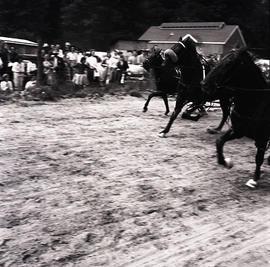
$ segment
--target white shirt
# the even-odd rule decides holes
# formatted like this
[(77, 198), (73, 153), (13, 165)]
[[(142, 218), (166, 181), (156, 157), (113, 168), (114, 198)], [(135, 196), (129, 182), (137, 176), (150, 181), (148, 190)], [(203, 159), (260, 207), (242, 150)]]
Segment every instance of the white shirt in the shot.
[(86, 61), (90, 68), (96, 69), (98, 64), (97, 59), (97, 58), (93, 56), (89, 56), (91, 57), (88, 57)]
[(59, 49), (58, 52), (58, 57), (59, 57), (63, 58), (64, 56), (63, 50), (61, 49)]
[(143, 64), (143, 63), (145, 60), (145, 58), (143, 54), (141, 54), (137, 56), (137, 63), (139, 64)]
[(77, 57), (77, 63), (81, 63), (81, 59), (84, 57), (87, 58), (82, 54), (84, 53), (79, 53)]
[(1, 90), (4, 91), (9, 90), (7, 89), (12, 90), (13, 90), (13, 86), (11, 81), (1, 81), (0, 86)]
[(118, 58), (114, 56), (113, 56), (109, 58), (107, 62), (108, 66), (112, 68), (117, 68), (117, 63), (119, 62), (119, 58)]
[(128, 59), (128, 63), (133, 64), (138, 64), (137, 56), (132, 55), (132, 57), (131, 55)]
[(68, 52), (66, 58), (71, 61), (76, 61), (77, 63), (78, 54), (75, 52)]
[(16, 73), (24, 73), (25, 71), (25, 64), (23, 62), (19, 63), (20, 62), (14, 62), (12, 67), (12, 71)]
[(37, 65), (34, 63), (30, 61), (27, 63), (27, 73), (29, 73), (37, 70)]

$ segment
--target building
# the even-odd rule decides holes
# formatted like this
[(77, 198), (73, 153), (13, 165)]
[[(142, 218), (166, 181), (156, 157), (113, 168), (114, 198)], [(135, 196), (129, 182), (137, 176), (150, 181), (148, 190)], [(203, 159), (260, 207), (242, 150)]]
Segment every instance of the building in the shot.
[(143, 41), (132, 41), (124, 40), (120, 40), (116, 42), (112, 48), (112, 49), (123, 50), (131, 51), (132, 50), (145, 50), (147, 47), (147, 43), (149, 42)]
[(11, 48), (11, 46), (15, 47), (16, 50), (18, 54), (24, 58), (28, 58), (35, 57), (37, 56), (38, 44), (35, 42), (29, 41), (29, 40), (14, 38), (4, 37), (0, 36), (0, 42), (2, 42), (8, 44)]
[(246, 43), (240, 29), (238, 25), (227, 25), (223, 22), (190, 22), (180, 23), (164, 23), (159, 26), (153, 26), (148, 29), (138, 40), (146, 44), (146, 48), (150, 49), (153, 45), (157, 45), (161, 48), (166, 49), (171, 47), (178, 41), (180, 37), (184, 40), (186, 38), (191, 38), (197, 45), (198, 52), (206, 56), (211, 55), (218, 55), (222, 56), (232, 49), (237, 48), (245, 47)]

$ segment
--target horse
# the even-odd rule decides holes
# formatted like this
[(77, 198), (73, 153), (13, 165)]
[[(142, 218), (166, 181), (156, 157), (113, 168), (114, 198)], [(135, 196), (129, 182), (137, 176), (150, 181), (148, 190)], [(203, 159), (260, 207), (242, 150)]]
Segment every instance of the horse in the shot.
[(201, 89), (201, 82), (204, 78), (202, 64), (199, 55), (196, 50), (194, 42), (188, 37), (186, 40), (180, 41), (171, 48), (171, 49), (176, 55), (178, 59), (176, 63), (179, 67), (181, 71), (182, 75), (181, 86), (178, 91), (175, 107), (167, 125), (164, 130), (159, 133), (159, 137), (166, 137), (166, 134), (169, 132), (172, 125), (184, 106), (188, 103), (191, 102), (195, 103), (195, 106), (201, 106), (207, 101), (211, 101), (219, 99), (222, 112), (222, 120), (216, 128), (208, 130), (211, 133), (215, 133), (220, 132), (222, 128), (227, 120), (229, 116), (231, 104), (231, 100), (228, 96), (219, 94), (211, 97), (207, 96)]
[(181, 75), (179, 69), (177, 69), (175, 63), (172, 61), (167, 62), (166, 67), (164, 64), (164, 59), (161, 53), (161, 49), (152, 49), (150, 56), (149, 55), (143, 63), (144, 69), (148, 71), (153, 70), (153, 74), (155, 79), (156, 88), (157, 90), (149, 95), (147, 100), (143, 108), (143, 112), (147, 112), (150, 101), (153, 97), (162, 97), (166, 108), (165, 115), (168, 115), (170, 111), (168, 103), (168, 95), (173, 95), (177, 92), (180, 85), (179, 81)]
[(254, 62), (254, 58), (247, 49), (240, 49), (231, 52), (211, 71), (202, 83), (203, 91), (210, 95), (216, 94), (216, 91), (221, 91), (232, 96), (234, 104), (231, 114), (231, 128), (224, 134), (216, 140), (217, 159), (218, 163), (228, 168), (232, 167), (232, 161), (224, 157), (223, 148), (226, 142), (232, 140), (244, 137), (245, 136), (254, 140), (257, 150), (255, 162), (256, 162), (256, 167), (253, 178), (249, 179), (246, 184), (248, 187), (255, 188), (258, 184), (261, 174), (261, 169), (264, 159), (265, 152), (268, 146), (270, 134), (270, 89), (260, 69)]

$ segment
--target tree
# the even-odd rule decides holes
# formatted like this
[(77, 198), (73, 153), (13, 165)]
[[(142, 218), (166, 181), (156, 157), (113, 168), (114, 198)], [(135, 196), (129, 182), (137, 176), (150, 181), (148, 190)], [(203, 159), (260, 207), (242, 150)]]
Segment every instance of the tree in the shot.
[(70, 0), (63, 10), (63, 28), (66, 33), (66, 37), (72, 37), (85, 47), (95, 47), (101, 49), (108, 48), (111, 43), (119, 39), (135, 40), (149, 27), (155, 25), (159, 25), (164, 22), (168, 22), (223, 21), (228, 24), (237, 24), (241, 28), (249, 46), (256, 46), (265, 47), (269, 46), (269, 0), (255, 0), (251, 1), (241, 0), (217, 0), (213, 1), (205, 0), (196, 0), (192, 1), (188, 0), (137, 0), (136, 2), (129, 0), (93, 0), (89, 1), (77, 0)]
[(67, 40), (83, 48), (94, 48), (104, 50), (109, 48), (112, 43), (120, 39), (131, 40), (137, 40), (141, 34), (151, 26), (155, 25), (159, 25), (164, 22), (190, 22), (223, 21), (228, 24), (235, 24), (239, 25), (249, 46), (266, 48), (270, 46), (269, 39), (269, 0), (254, 0), (250, 1), (242, 0), (217, 0), (213, 1), (205, 0), (138, 0), (136, 1), (130, 0), (25, 0), (0, 0), (0, 34), (33, 39), (43, 41)]
[(37, 79), (39, 83), (41, 81), (42, 73), (42, 65), (40, 53), (42, 46), (43, 42), (52, 40), (58, 36), (60, 32), (60, 28), (59, 28), (61, 16), (60, 13), (61, 4), (61, 0), (41, 0), (37, 1), (33, 0), (27, 0), (23, 1), (19, 0), (0, 0), (0, 30), (1, 34), (10, 35), (15, 37), (19, 37), (35, 39), (38, 43), (38, 72)]

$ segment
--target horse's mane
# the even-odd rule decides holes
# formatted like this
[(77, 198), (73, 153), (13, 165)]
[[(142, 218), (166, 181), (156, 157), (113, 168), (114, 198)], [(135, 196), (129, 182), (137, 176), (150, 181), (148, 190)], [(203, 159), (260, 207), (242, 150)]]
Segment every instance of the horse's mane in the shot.
[(218, 64), (210, 71), (205, 80), (207, 83), (207, 80), (211, 79), (213, 81), (217, 82), (219, 78), (225, 76), (223, 75), (228, 75), (228, 74), (235, 64), (236, 65), (240, 61), (244, 63), (246, 68), (250, 68), (253, 72), (255, 77), (257, 78), (259, 83), (263, 86), (265, 86), (266, 82), (260, 69), (255, 63), (255, 57), (249, 52), (247, 48), (242, 48), (235, 50), (231, 50), (228, 54), (224, 56)]
[(210, 71), (205, 80), (211, 79), (212, 81), (216, 81), (220, 76), (220, 75), (224, 74), (225, 71), (226, 73), (229, 68), (230, 70), (232, 63), (233, 65), (235, 61), (238, 57), (239, 51), (233, 50), (232, 50), (220, 60), (220, 62)]

